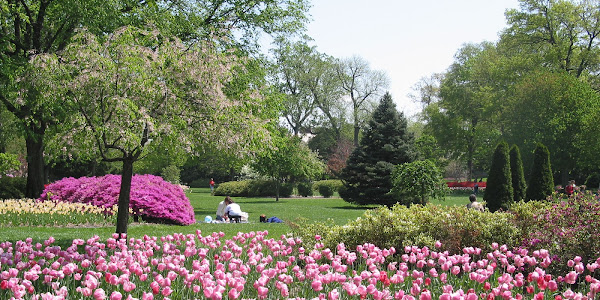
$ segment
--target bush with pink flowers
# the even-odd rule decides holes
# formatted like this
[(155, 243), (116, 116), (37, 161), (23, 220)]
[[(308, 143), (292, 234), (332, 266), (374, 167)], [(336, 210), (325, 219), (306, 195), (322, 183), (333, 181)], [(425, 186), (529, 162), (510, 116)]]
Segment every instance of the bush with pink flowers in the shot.
[[(522, 246), (528, 249), (547, 249), (553, 253), (555, 261), (561, 261), (554, 269), (560, 272), (565, 270), (566, 263), (575, 256), (579, 256), (584, 264), (595, 260), (600, 252), (600, 204), (598, 196), (588, 193), (577, 193), (564, 201), (557, 201), (550, 204), (548, 208), (535, 215), (531, 221), (530, 232)], [(561, 265), (564, 269), (556, 269)]]
[[(164, 181), (161, 177), (150, 175), (133, 175), (130, 198), (130, 207), (134, 213), (140, 216), (146, 221), (187, 225), (195, 223), (194, 211), (189, 200), (180, 186)], [(108, 208), (117, 205), (121, 182), (121, 175), (107, 175), (100, 177), (65, 178), (47, 185), (39, 200), (50, 200), (91, 204), (96, 206)]]

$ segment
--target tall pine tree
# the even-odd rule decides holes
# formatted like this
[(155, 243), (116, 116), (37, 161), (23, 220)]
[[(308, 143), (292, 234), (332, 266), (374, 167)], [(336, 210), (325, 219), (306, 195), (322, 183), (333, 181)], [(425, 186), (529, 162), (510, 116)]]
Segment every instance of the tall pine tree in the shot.
[(511, 175), (509, 153), (508, 144), (505, 142), (501, 142), (497, 146), (493, 155), (485, 191), (484, 198), (490, 211), (494, 212), (500, 209), (507, 209), (513, 198), (513, 192)]
[(534, 156), (533, 165), (528, 184), (526, 195), (526, 200), (544, 200), (553, 193), (554, 184), (550, 161), (550, 154), (548, 149), (545, 145), (538, 143), (534, 152)]
[(524, 175), (523, 166), (520, 151), (517, 145), (513, 145), (510, 150), (509, 157), (510, 155), (510, 166), (512, 182), (513, 192), (513, 200), (516, 202), (525, 199), (526, 189), (526, 183)]
[(414, 142), (413, 135), (407, 131), (407, 121), (403, 114), (398, 112), (390, 94), (386, 93), (382, 98), (379, 105), (374, 112), (361, 140), (358, 147), (354, 149), (348, 160), (347, 165), (342, 171), (340, 176), (345, 186), (340, 191), (340, 195), (345, 201), (362, 205), (369, 204), (378, 204), (390, 206), (397, 202), (396, 198), (389, 193), (392, 187), (391, 175), (396, 165), (413, 161), (415, 157)]

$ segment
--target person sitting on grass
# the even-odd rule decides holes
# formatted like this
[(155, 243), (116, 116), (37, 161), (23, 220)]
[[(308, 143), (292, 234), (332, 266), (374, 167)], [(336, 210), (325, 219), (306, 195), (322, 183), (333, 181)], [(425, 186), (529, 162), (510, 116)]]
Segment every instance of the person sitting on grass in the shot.
[(465, 206), (470, 209), (474, 209), (479, 211), (482, 212), (484, 211), (484, 206), (479, 202), (477, 202), (477, 199), (475, 194), (471, 194), (469, 197), (470, 203)]
[(228, 196), (226, 196), (224, 200), (219, 203), (218, 208), (216, 214), (216, 220), (219, 221), (225, 221), (226, 216), (225, 215), (225, 209), (227, 205), (226, 203), (230, 197)]
[(231, 199), (230, 197), (226, 197), (225, 202), (226, 206), (225, 210), (225, 214), (227, 218), (234, 222), (239, 223), (242, 216), (242, 212), (240, 206)]

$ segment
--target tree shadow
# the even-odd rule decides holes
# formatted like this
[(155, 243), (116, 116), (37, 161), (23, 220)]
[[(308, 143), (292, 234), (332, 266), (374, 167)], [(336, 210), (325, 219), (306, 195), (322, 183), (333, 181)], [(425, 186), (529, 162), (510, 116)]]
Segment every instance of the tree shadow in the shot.
[(333, 209), (348, 210), (366, 210), (375, 208), (377, 207), (363, 206), (365, 207), (349, 206), (338, 206), (334, 207), (329, 207)]

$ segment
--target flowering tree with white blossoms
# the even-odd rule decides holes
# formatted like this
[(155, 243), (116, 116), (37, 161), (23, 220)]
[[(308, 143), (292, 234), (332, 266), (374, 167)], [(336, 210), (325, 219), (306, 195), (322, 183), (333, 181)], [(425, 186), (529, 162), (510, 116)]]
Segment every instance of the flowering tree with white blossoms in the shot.
[(192, 46), (181, 43), (178, 39), (162, 35), (157, 31), (124, 27), (101, 40), (85, 31), (79, 33), (56, 61), (64, 66), (69, 78), (64, 82), (65, 108), (72, 112), (64, 124), (68, 129), (57, 144), (68, 145), (73, 151), (88, 152), (93, 151), (107, 162), (123, 162), (122, 180), (118, 204), (117, 233), (126, 233), (133, 164), (165, 141), (192, 154), (207, 145), (241, 155), (263, 143), (268, 136), (266, 125), (270, 116), (270, 110), (260, 87), (238, 79), (244, 77), (244, 61), (231, 53), (220, 50), (206, 41)]

